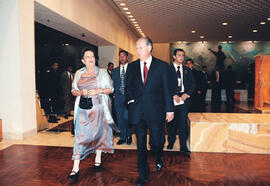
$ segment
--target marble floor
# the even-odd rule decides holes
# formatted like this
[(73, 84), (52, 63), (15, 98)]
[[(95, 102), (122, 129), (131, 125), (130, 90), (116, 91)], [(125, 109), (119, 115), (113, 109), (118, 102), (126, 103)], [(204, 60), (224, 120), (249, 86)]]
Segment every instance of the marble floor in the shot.
[[(4, 140), (0, 142), (0, 150), (4, 149), (12, 145), (16, 144), (33, 145), (48, 146), (69, 147), (73, 147), (74, 141), (74, 136), (68, 131), (52, 131), (46, 130), (40, 132), (33, 136), (23, 140)], [(115, 136), (114, 139), (114, 145), (115, 149), (136, 149), (136, 137), (134, 133), (132, 136), (133, 141), (131, 145), (124, 144), (120, 145), (116, 144), (119, 139), (119, 136)], [(176, 151), (180, 148), (179, 143), (176, 142), (173, 149), (169, 151)], [(166, 150), (167, 143), (166, 142), (164, 150)], [(178, 137), (177, 140), (178, 142)]]
[[(56, 124), (50, 123), (49, 128), (49, 129), (38, 132), (37, 134), (33, 136), (23, 140), (5, 140), (5, 139), (0, 142), (0, 150), (4, 149), (14, 144), (38, 145), (47, 146), (71, 147), (73, 147), (74, 139), (74, 137), (69, 133), (71, 132), (64, 131), (58, 132), (60, 131), (50, 131), (50, 129), (57, 126), (58, 125), (72, 120), (72, 118), (66, 119), (62, 117), (60, 117), (58, 124)], [(253, 106), (253, 103), (243, 102), (239, 102), (235, 104), (234, 108), (234, 112), (245, 113), (252, 113), (256, 112)], [(114, 137), (114, 145), (115, 149), (136, 149), (136, 138), (134, 134), (132, 137), (134, 142), (130, 145), (122, 144), (124, 145), (116, 145), (116, 144), (119, 139), (118, 135)], [(178, 151), (180, 147), (177, 138), (177, 141), (174, 146), (174, 149), (170, 150), (171, 151)], [(208, 103), (206, 111), (209, 109), (210, 111), (210, 103)], [(167, 142), (166, 142), (164, 150), (166, 150)], [(223, 106), (225, 105), (224, 103)], [(224, 111), (225, 113), (225, 108)]]

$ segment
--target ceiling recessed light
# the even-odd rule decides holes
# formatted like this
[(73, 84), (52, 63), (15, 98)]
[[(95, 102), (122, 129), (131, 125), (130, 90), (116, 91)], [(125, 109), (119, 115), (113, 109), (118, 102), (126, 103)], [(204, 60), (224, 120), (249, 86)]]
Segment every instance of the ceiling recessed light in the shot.
[(223, 26), (227, 26), (229, 24), (227, 22), (223, 22), (222, 24)]
[(131, 14), (131, 12), (126, 12), (126, 14)]
[(201, 39), (206, 38), (204, 36), (200, 36)]
[(140, 26), (138, 24), (134, 24), (135, 27)]
[(133, 21), (133, 24), (137, 24), (137, 22), (135, 21)]
[(269, 21), (270, 21), (270, 17), (266, 19), (268, 20)]
[(267, 23), (265, 22), (260, 22), (261, 25), (265, 25)]
[(120, 6), (125, 6), (125, 3), (120, 3)]
[(141, 28), (139, 27), (141, 26), (136, 26), (137, 29)]
[(132, 20), (131, 18), (131, 21), (135, 21), (134, 17)]
[(123, 10), (128, 10), (128, 8), (126, 7), (124, 7)]
[(63, 45), (68, 46), (70, 45), (67, 43)]
[(132, 17), (134, 16), (130, 15), (127, 17), (134, 18)]
[(257, 33), (258, 31), (259, 30), (255, 30), (255, 29), (251, 32)]
[(191, 33), (196, 33), (196, 31), (194, 30), (192, 30)]
[(232, 38), (231, 34), (229, 37), (228, 35), (228, 38)]

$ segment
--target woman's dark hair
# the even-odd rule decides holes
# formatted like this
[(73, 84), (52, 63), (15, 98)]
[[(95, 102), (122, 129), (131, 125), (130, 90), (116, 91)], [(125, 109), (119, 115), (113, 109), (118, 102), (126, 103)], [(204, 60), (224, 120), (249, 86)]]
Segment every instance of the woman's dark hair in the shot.
[(92, 49), (88, 48), (83, 48), (85, 49), (82, 49), (80, 57), (80, 59), (83, 59), (85, 52), (90, 51), (92, 51), (94, 54), (95, 57), (95, 53)]
[(95, 54), (94, 50), (90, 48), (83, 48), (80, 55), (80, 59), (83, 59), (85, 52), (89, 51), (93, 52), (93, 53), (95, 57), (95, 65), (98, 66), (99, 57)]

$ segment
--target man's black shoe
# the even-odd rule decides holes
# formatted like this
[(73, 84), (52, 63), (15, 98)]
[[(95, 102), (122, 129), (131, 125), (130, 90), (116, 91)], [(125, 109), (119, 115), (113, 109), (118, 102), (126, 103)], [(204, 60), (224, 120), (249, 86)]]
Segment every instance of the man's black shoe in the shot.
[(129, 146), (132, 142), (132, 136), (128, 136), (126, 142)]
[(191, 152), (187, 149), (183, 149), (185, 150), (180, 150), (180, 152), (183, 156), (190, 157)]
[(117, 143), (117, 145), (120, 145), (125, 143), (126, 141), (127, 140), (122, 140), (120, 139)]
[(145, 182), (146, 184), (148, 181), (148, 179), (144, 179), (139, 177), (140, 178), (137, 178), (136, 182), (136, 186), (143, 186)]
[(169, 142), (169, 146), (168, 144), (167, 149), (173, 149), (174, 144), (170, 144)]

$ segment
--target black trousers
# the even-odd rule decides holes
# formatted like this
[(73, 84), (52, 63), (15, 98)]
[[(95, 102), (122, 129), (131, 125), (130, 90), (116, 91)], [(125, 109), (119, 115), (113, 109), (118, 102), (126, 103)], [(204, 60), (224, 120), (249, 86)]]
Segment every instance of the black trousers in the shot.
[(227, 103), (234, 103), (235, 102), (234, 95), (234, 89), (230, 87), (227, 87), (226, 90), (226, 97)]
[(149, 166), (147, 160), (147, 129), (149, 129), (149, 143), (151, 147), (152, 152), (156, 159), (156, 161), (158, 161), (162, 158), (162, 154), (165, 141), (164, 126), (164, 121), (146, 121), (142, 118), (138, 123), (134, 124), (137, 141), (137, 163), (139, 176), (143, 179), (148, 179), (149, 173)]
[(175, 106), (174, 117), (173, 121), (167, 124), (168, 140), (169, 144), (174, 144), (176, 140), (176, 134), (178, 128), (180, 143), (180, 148), (182, 149), (186, 149), (187, 147), (187, 141), (189, 132), (188, 127), (188, 122), (187, 122), (189, 106), (188, 103), (186, 103), (182, 105)]
[(220, 83), (216, 83), (218, 84), (213, 85), (212, 90), (211, 100), (212, 104), (220, 104), (221, 102), (221, 87)]

